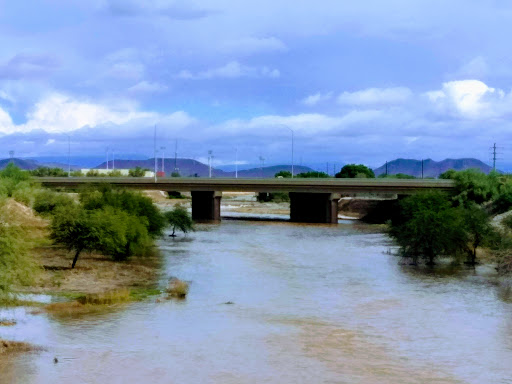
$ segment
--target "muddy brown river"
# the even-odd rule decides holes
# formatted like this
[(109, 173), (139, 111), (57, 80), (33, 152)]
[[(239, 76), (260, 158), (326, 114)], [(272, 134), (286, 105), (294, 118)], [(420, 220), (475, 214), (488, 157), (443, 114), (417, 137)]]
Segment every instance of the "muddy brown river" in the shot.
[(186, 300), (158, 302), (153, 298), (113, 312), (62, 321), (43, 315), (31, 315), (23, 308), (2, 310), (1, 316), (18, 319), (17, 326), (0, 328), (0, 337), (30, 342), (47, 348), (43, 352), (21, 355), (1, 365), (0, 383), (336, 383), (512, 383), (512, 303), (501, 295), (492, 267), (482, 266), (473, 270), (462, 267), (431, 270), (400, 265), (397, 258), (387, 252), (393, 247), (386, 235), (369, 226), (347, 221), (333, 226), (224, 220), (221, 225), (199, 225), (197, 231), (184, 238), (161, 240), (160, 246), (167, 260), (162, 279), (162, 287), (170, 276), (175, 276), (190, 282), (190, 292)]

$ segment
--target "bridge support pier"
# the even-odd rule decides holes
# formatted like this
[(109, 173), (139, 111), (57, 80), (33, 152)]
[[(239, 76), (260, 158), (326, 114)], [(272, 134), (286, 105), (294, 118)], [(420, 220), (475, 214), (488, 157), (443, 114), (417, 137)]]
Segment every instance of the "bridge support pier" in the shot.
[(222, 192), (210, 191), (191, 191), (192, 199), (192, 219), (196, 221), (221, 221), (221, 206)]
[(318, 223), (338, 223), (338, 202), (341, 197), (341, 194), (325, 193), (304, 193), (290, 192), (290, 220), (293, 222)]

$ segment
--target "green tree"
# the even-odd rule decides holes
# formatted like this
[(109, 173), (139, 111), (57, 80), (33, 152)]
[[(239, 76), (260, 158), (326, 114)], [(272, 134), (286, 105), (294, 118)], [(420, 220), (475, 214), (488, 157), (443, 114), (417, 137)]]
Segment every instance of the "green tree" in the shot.
[(62, 207), (57, 209), (52, 219), (50, 238), (57, 244), (63, 245), (70, 251), (75, 253), (71, 268), (74, 268), (82, 251), (92, 251), (101, 249), (100, 242), (102, 234), (96, 224), (90, 217), (90, 213), (77, 206), (75, 207)]
[(459, 209), (453, 208), (447, 196), (438, 192), (427, 192), (411, 196), (402, 200), (399, 205), (399, 211), (391, 221), (390, 234), (400, 246), (404, 256), (412, 257), (415, 264), (420, 256), (427, 260), (427, 265), (433, 265), (436, 257), (442, 254), (452, 255), (466, 248), (467, 236), (463, 226), (462, 214)]
[(315, 171), (308, 171), (310, 172), (305, 172), (297, 174), (296, 177), (299, 178), (328, 178), (330, 177), (327, 173), (323, 172)]
[(134, 177), (144, 177), (147, 170), (149, 169), (144, 169), (138, 166), (136, 168), (132, 169), (129, 170), (129, 176)]
[(185, 208), (180, 205), (177, 205), (170, 211), (164, 213), (166, 219), (168, 223), (172, 228), (173, 233), (169, 236), (175, 237), (175, 231), (178, 229), (185, 233), (189, 232), (189, 231), (193, 230), (193, 223), (192, 219), (190, 215)]
[(336, 178), (375, 178), (374, 171), (364, 165), (360, 164), (356, 165), (357, 164), (347, 164), (342, 168), (340, 172), (335, 175)]
[(508, 179), (499, 187), (499, 191), (497, 196), (493, 204), (493, 211), (496, 213), (502, 213), (506, 212), (512, 208), (512, 180)]
[(101, 176), (98, 170), (94, 169), (90, 169), (85, 175), (87, 177), (99, 177)]
[(416, 177), (414, 176), (402, 173), (399, 173), (395, 174), (387, 174), (389, 175), (383, 174), (381, 174), (377, 177), (380, 178), (399, 179), (416, 179)]
[(81, 253), (85, 251), (96, 251), (110, 256), (115, 260), (124, 260), (132, 255), (144, 253), (151, 244), (151, 239), (147, 231), (144, 221), (125, 212), (110, 207), (94, 210), (86, 210), (76, 204), (75, 206), (59, 207), (52, 218), (50, 238), (57, 244), (61, 244), (69, 250), (75, 252), (71, 268), (74, 268)]
[(76, 204), (72, 197), (66, 194), (62, 193), (55, 192), (47, 189), (43, 189), (36, 193), (33, 208), (37, 213), (42, 214), (52, 214), (57, 208), (61, 207), (72, 206)]
[(174, 170), (171, 174), (171, 177), (181, 177), (180, 173), (175, 171)]
[(274, 176), (276, 178), (290, 178), (292, 177), (292, 173), (289, 171), (283, 171), (285, 170), (277, 172)]
[(67, 171), (65, 171), (61, 168), (55, 167), (56, 168), (44, 167), (38, 167), (37, 169), (29, 171), (32, 176), (39, 177), (67, 177), (68, 175)]
[(494, 231), (492, 226), (490, 223), (490, 218), (486, 211), (477, 205), (476, 204), (472, 204), (464, 209), (463, 224), (467, 235), (468, 243), (472, 246), (468, 251), (469, 258), (467, 264), (474, 265), (477, 263), (476, 258), (476, 252), (478, 247), (487, 243), (493, 237)]
[(115, 190), (110, 185), (106, 184), (94, 190), (83, 190), (80, 194), (80, 199), (85, 209), (90, 210), (101, 209), (108, 206), (124, 211), (131, 215), (144, 219), (149, 234), (153, 237), (161, 235), (162, 231), (166, 224), (165, 218), (158, 208), (155, 206), (150, 198), (136, 192), (124, 190)]
[(454, 201), (456, 205), (467, 206), (473, 203), (480, 204), (487, 202), (494, 198), (498, 193), (498, 188), (500, 183), (498, 175), (494, 173), (487, 175), (480, 171), (475, 169), (467, 169), (453, 174), (452, 178), (455, 182), (455, 188)]
[(37, 269), (33, 260), (28, 253), (26, 245), (26, 234), (19, 228), (12, 225), (6, 217), (3, 217), (2, 210), (2, 202), (0, 202), (0, 301), (7, 299), (14, 285), (22, 285), (30, 283)]
[(122, 177), (122, 175), (121, 171), (117, 170), (113, 170), (111, 171), (106, 175), (109, 177)]
[(444, 172), (439, 175), (439, 179), (454, 179), (454, 177), (457, 173), (458, 172), (452, 169), (450, 169)]
[(11, 197), (17, 188), (18, 188), (19, 184), (25, 182), (25, 183), (21, 185), (27, 185), (30, 179), (30, 174), (26, 171), (22, 170), (12, 163), (9, 163), (4, 169), (0, 171), (0, 180), (3, 187), (7, 192), (7, 196)]

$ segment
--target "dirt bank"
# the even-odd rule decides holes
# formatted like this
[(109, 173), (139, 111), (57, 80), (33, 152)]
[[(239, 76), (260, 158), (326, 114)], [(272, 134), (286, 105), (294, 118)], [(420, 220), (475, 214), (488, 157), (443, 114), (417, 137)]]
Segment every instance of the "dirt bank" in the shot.
[(8, 200), (4, 209), (9, 218), (9, 222), (22, 228), (26, 234), (27, 242), (35, 262), (39, 267), (39, 272), (36, 276), (32, 285), (28, 287), (19, 287), (19, 291), (26, 293), (56, 293), (69, 294), (78, 293), (89, 294), (122, 288), (135, 289), (150, 287), (156, 283), (160, 269), (161, 261), (157, 249), (153, 255), (131, 259), (125, 262), (115, 262), (107, 256), (95, 253), (83, 253), (74, 269), (70, 269), (73, 256), (73, 254), (64, 248), (52, 244), (48, 237), (48, 232), (49, 221), (36, 215), (32, 209), (12, 200)]

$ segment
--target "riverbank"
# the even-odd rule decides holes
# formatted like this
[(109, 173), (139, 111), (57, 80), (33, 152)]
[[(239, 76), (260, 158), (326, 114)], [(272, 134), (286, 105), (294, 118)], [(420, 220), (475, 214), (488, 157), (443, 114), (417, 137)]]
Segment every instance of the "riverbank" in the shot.
[(63, 247), (53, 245), (49, 237), (49, 221), (35, 214), (33, 210), (10, 199), (5, 206), (11, 222), (22, 230), (27, 240), (26, 244), (37, 268), (37, 272), (31, 285), (23, 287), (17, 287), (16, 291), (23, 294), (46, 294), (73, 297), (88, 294), (93, 294), (120, 289), (128, 289), (138, 291), (154, 287), (158, 280), (161, 264), (161, 258), (157, 249), (146, 257), (135, 257), (123, 262), (113, 261), (110, 257), (96, 253), (83, 253), (74, 269), (71, 269), (73, 254)]

